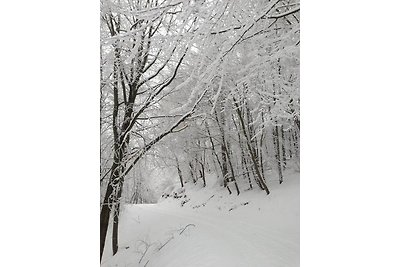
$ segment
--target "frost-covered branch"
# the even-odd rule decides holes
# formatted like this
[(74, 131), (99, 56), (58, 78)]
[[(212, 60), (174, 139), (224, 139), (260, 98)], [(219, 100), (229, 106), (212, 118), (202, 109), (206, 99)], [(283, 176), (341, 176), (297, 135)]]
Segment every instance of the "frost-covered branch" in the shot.
[(295, 13), (299, 11), (300, 11), (300, 7), (299, 7), (292, 9), (282, 13), (269, 16), (268, 18), (272, 19), (276, 19), (284, 17)]
[(198, 105), (203, 98), (207, 91), (208, 90), (204, 90), (204, 91), (190, 110), (177, 121), (166, 131), (161, 134), (152, 140), (152, 141), (145, 145), (137, 155), (135, 159), (131, 165), (127, 168), (123, 175), (124, 176), (128, 174), (136, 164), (149, 149), (154, 145), (160, 141), (166, 136), (171, 133), (173, 133), (176, 128), (194, 113), (195, 110)]

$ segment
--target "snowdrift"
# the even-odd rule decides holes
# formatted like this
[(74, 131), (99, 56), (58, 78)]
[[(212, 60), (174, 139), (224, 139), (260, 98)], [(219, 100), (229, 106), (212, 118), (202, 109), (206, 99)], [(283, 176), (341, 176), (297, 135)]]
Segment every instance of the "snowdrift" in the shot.
[(121, 214), (121, 222), (119, 231), (120, 239), (120, 246), (119, 251), (115, 256), (111, 256), (110, 239), (107, 240), (106, 249), (102, 266), (143, 266), (174, 267), (239, 266), (246, 267), (269, 266), (273, 267), (282, 266), (288, 267), (299, 266), (300, 229), (299, 224), (299, 173), (295, 172), (285, 173), (285, 179), (283, 184), (279, 185), (277, 181), (269, 181), (271, 194), (267, 196), (265, 192), (255, 188), (251, 190), (245, 190), (245, 186), (241, 185), (241, 195), (236, 195), (234, 191), (230, 196), (226, 189), (220, 186), (215, 176), (208, 174), (207, 186), (186, 184), (184, 189), (178, 184), (167, 188), (157, 204), (125, 205)]

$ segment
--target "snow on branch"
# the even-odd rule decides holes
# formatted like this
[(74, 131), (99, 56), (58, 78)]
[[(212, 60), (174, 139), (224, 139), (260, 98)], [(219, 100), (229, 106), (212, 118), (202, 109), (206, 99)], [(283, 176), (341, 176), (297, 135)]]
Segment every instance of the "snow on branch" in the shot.
[(268, 17), (268, 18), (272, 19), (276, 19), (284, 17), (295, 13), (299, 11), (300, 11), (300, 7), (298, 7), (293, 9), (282, 13), (273, 15)]
[(177, 130), (176, 130), (179, 126), (182, 123), (193, 114), (196, 108), (203, 98), (207, 91), (207, 89), (206, 88), (203, 92), (189, 111), (185, 114), (178, 120), (167, 130), (158, 136), (150, 142), (144, 146), (141, 150), (136, 153), (136, 157), (132, 164), (126, 169), (124, 173), (121, 177), (122, 177), (128, 174), (131, 170), (141, 158), (150, 148), (161, 140), (166, 136), (171, 133), (182, 130), (183, 129)]
[(251, 24), (247, 26), (239, 37), (227, 51), (226, 50), (223, 56), (224, 57), (243, 39), (246, 33), (250, 31), (256, 24), (258, 22), (262, 19), (267, 16), (267, 14), (273, 10), (274, 8), (281, 0), (277, 0), (275, 1), (267, 7), (266, 11), (260, 16), (256, 19)]

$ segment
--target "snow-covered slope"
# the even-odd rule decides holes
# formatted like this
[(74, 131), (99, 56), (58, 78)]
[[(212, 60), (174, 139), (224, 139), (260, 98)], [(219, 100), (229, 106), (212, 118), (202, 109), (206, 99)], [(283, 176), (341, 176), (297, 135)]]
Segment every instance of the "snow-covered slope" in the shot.
[[(184, 193), (176, 190), (178, 198), (161, 198), (159, 204), (125, 205), (121, 214), (120, 235), (120, 251), (112, 258), (108, 239), (102, 266), (125, 266), (188, 267), (217, 266), (258, 267), (299, 266), (299, 246), (300, 242), (299, 211), (299, 173), (286, 173), (284, 184), (279, 185), (276, 181), (269, 183), (271, 193), (268, 197), (264, 192), (257, 189), (242, 192), (238, 197), (233, 189), (233, 195), (228, 195), (227, 190), (219, 187), (209, 176), (209, 185), (203, 189), (201, 185), (193, 186), (187, 185)], [(170, 195), (175, 191), (170, 187)]]

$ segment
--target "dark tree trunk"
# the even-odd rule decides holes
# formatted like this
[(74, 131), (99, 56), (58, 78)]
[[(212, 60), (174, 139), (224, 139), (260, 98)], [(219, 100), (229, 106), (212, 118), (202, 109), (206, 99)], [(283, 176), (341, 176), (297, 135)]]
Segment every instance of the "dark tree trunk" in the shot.
[(206, 158), (205, 151), (204, 149), (203, 156), (203, 162), (200, 162), (201, 166), (201, 173), (203, 181), (203, 186), (206, 187), (205, 171), (205, 166), (204, 166), (206, 163)]
[(181, 170), (179, 164), (179, 162), (177, 157), (175, 157), (176, 161), (176, 166), (178, 173), (182, 189), (184, 187), (183, 178)]
[(253, 189), (253, 187), (250, 175), (249, 169), (247, 165), (247, 161), (244, 157), (244, 154), (242, 149), (242, 166), (245, 166), (246, 176), (249, 183), (249, 189)]
[(189, 168), (190, 174), (192, 178), (194, 184), (196, 184), (196, 173), (194, 169), (193, 165), (190, 161), (189, 163)]
[(289, 154), (289, 158), (292, 159), (293, 148), (292, 143), (292, 135), (291, 130), (289, 130), (289, 134), (286, 136), (288, 136), (289, 150), (288, 148)]
[(110, 207), (108, 207), (108, 205), (103, 203), (103, 206), (101, 210), (100, 221), (100, 261), (101, 261), (105, 244), (106, 237), (108, 226), (109, 219), (110, 215)]
[(258, 148), (258, 155), (260, 167), (261, 173), (263, 177), (265, 177), (264, 168), (263, 160), (262, 145), (262, 140), (263, 136), (261, 136), (260, 141)]
[[(235, 176), (233, 167), (230, 155), (229, 156), (229, 152), (228, 151), (227, 157), (229, 164), (231, 172), (232, 180), (234, 182), (237, 193), (238, 196), (240, 193), (240, 192)], [(226, 147), (229, 149), (228, 143)]]
[(281, 144), (282, 152), (282, 156), (283, 170), (287, 169), (286, 168), (286, 155), (285, 142), (285, 138), (283, 126), (280, 127), (281, 131), (281, 135), (282, 139)]
[(227, 187), (229, 194), (231, 194), (231, 190), (229, 189), (228, 182), (228, 177), (227, 160), (227, 153), (225, 144), (223, 144), (221, 145), (222, 155), (222, 171), (224, 187)]
[(209, 129), (207, 122), (205, 122), (205, 126), (208, 134), (209, 140), (211, 144), (212, 152), (214, 155), (216, 159), (221, 170), (223, 169), (222, 164), (220, 160), (216, 151), (215, 145)]
[(112, 199), (111, 199), (113, 194), (115, 183), (116, 178), (120, 175), (119, 171), (119, 167), (117, 163), (115, 162), (114, 162), (112, 167), (111, 176), (107, 187), (105, 196), (102, 205), (100, 217), (100, 260), (101, 260), (103, 253), (107, 232), (110, 216), (111, 212), (111, 208), (112, 210), (114, 204)]
[(115, 205), (114, 211), (113, 212), (113, 216), (112, 241), (112, 254), (114, 255), (117, 253), (118, 249), (118, 234), (119, 216), (119, 212), (120, 204), (118, 201)]
[(221, 107), (220, 106), (221, 122), (218, 118), (218, 114), (216, 110), (215, 111), (215, 118), (219, 128), (221, 136), (221, 150), (222, 154), (221, 156), (222, 160), (221, 164), (222, 170), (221, 168), (223, 179), (223, 183), (224, 187), (226, 187), (230, 195), (232, 193), (228, 185), (228, 176), (227, 157), (227, 149), (225, 141), (224, 122), (225, 120), (224, 115), (222, 112), (223, 108)]
[(276, 158), (278, 169), (279, 181), (280, 185), (283, 181), (282, 168), (281, 164), (280, 147), (279, 134), (279, 130), (278, 126), (275, 126), (274, 135), (276, 146)]
[[(124, 172), (124, 166), (127, 155), (126, 155), (130, 137), (130, 132), (136, 124), (136, 120), (152, 105), (154, 99), (166, 88), (170, 85), (175, 78), (186, 54), (186, 50), (182, 55), (175, 66), (172, 74), (168, 80), (152, 88), (154, 91), (134, 114), (133, 109), (139, 88), (146, 82), (141, 80), (146, 71), (145, 67), (148, 62), (148, 56), (150, 49), (151, 37), (154, 33), (151, 26), (147, 26), (143, 27), (144, 21), (138, 21), (133, 27), (143, 32), (135, 44), (138, 46), (135, 58), (131, 61), (130, 74), (125, 75), (126, 83), (124, 80), (123, 70), (120, 66), (121, 60), (120, 48), (117, 40), (113, 45), (114, 53), (113, 80), (112, 84), (113, 90), (113, 120), (112, 125), (113, 131), (114, 145), (113, 149), (114, 155), (114, 160), (110, 177), (100, 214), (100, 261), (102, 257), (110, 218), (111, 208), (114, 208), (114, 214), (113, 227), (115, 235), (113, 233), (113, 254), (117, 252), (119, 201), (123, 184), (124, 176), (134, 167), (137, 162), (153, 145), (172, 132), (176, 127), (193, 113), (196, 106), (204, 95), (204, 93), (196, 103), (190, 112), (183, 116), (172, 128), (158, 136), (145, 146), (129, 167)], [(120, 32), (120, 21), (121, 15), (106, 14), (104, 18), (106, 20), (111, 36), (117, 36)], [(121, 116), (118, 114), (120, 108), (124, 110), (123, 119), (122, 123), (117, 122)], [(153, 78), (162, 70), (170, 59), (169, 57), (165, 62), (158, 70)], [(123, 100), (121, 103), (118, 95), (119, 85), (122, 92)], [(116, 184), (120, 184), (119, 188)]]
[(247, 136), (245, 123), (243, 119), (242, 113), (235, 99), (236, 98), (233, 98), (234, 102), (234, 104), (236, 107), (236, 111), (238, 115), (240, 123), (241, 123), (242, 129), (247, 141), (247, 144), (250, 155), (253, 162), (254, 169), (255, 169), (258, 180), (262, 187), (262, 189), (266, 191), (267, 196), (270, 192), (262, 176), (258, 166), (258, 162), (253, 148), (251, 145), (251, 139), (248, 135)]
[(294, 145), (295, 155), (297, 158), (298, 160), (299, 158), (299, 148), (298, 137), (297, 132), (298, 131), (294, 130), (293, 137), (294, 141)]
[(235, 121), (234, 115), (232, 113), (232, 120), (235, 126), (237, 132), (239, 145), (241, 153), (241, 161), (242, 169), (245, 170), (245, 176), (247, 177), (249, 184), (249, 188), (253, 190), (253, 186), (251, 181), (249, 169), (247, 165), (247, 161), (245, 156), (244, 149), (245, 149), (242, 144), (243, 144), (242, 139), (240, 134), (240, 130), (236, 122)]

